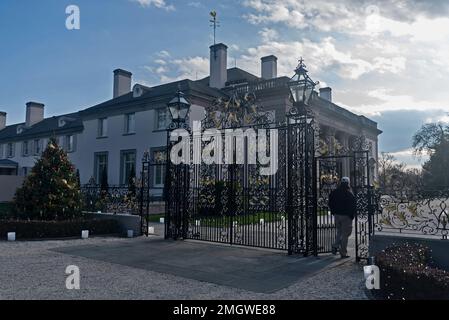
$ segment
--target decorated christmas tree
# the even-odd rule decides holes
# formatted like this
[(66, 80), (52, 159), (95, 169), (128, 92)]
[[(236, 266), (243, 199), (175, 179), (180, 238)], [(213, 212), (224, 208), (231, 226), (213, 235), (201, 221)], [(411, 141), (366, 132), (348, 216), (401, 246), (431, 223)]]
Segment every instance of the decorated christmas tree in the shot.
[(69, 160), (66, 152), (59, 147), (54, 139), (50, 139), (48, 144), (40, 159), (36, 163), (31, 172), (25, 180), (22, 187), (17, 190), (15, 198), (15, 205), (17, 214), (20, 218), (34, 220), (65, 220), (74, 219), (81, 216), (81, 195), (75, 169)]

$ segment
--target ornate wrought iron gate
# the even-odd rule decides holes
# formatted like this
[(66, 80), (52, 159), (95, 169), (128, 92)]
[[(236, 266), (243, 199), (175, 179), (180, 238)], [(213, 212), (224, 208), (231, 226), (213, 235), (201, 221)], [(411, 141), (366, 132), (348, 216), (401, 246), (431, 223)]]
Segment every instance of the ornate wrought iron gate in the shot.
[[(370, 185), (368, 151), (352, 151), (344, 156), (315, 157), (317, 132), (313, 119), (305, 112), (292, 108), (284, 123), (277, 124), (269, 120), (268, 114), (260, 112), (254, 105), (255, 98), (248, 94), (240, 101), (236, 94), (219, 111), (216, 106), (206, 111), (207, 117), (193, 132), (183, 126), (183, 132), (175, 142), (168, 141), (167, 172), (165, 186), (166, 215), (165, 220), (165, 237), (175, 239), (190, 239), (284, 250), (291, 254), (315, 255), (330, 252), (336, 236), (335, 222), (328, 209), (328, 198), (331, 191), (335, 189), (345, 170), (351, 178), (353, 190), (357, 199), (358, 214), (355, 223), (356, 260), (367, 257), (368, 241), (372, 231)], [(271, 154), (271, 163), (278, 167), (270, 174), (266, 174), (267, 164), (262, 160)], [(268, 148), (263, 155), (258, 148), (265, 141)], [(173, 164), (169, 156), (183, 159), (181, 164)], [(201, 159), (205, 154), (209, 160)]]
[(369, 242), (370, 238), (374, 233), (374, 215), (376, 203), (374, 200), (374, 190), (371, 184), (369, 157), (369, 151), (356, 151), (354, 154), (353, 164), (354, 178), (354, 184), (353, 188), (356, 199), (357, 214), (355, 218), (355, 251), (357, 261), (369, 259)]
[[(297, 114), (291, 114), (285, 124), (281, 125), (260, 121), (249, 127), (233, 127), (234, 132), (241, 130), (244, 134), (244, 140), (235, 140), (232, 147), (233, 164), (200, 163), (175, 165), (169, 161), (167, 165), (166, 199), (167, 203), (166, 221), (166, 237), (177, 239), (182, 238), (274, 249), (287, 250), (289, 254), (298, 253), (306, 255), (312, 253), (313, 235), (313, 192), (311, 183), (314, 154), (314, 141), (315, 133), (312, 118)], [(252, 152), (260, 143), (260, 135), (268, 142), (268, 153), (277, 146), (277, 151), (270, 164), (278, 166), (274, 174), (266, 174), (267, 166), (261, 159), (261, 154), (257, 153), (257, 163), (249, 161)], [(213, 132), (215, 141), (225, 141), (227, 130)], [(191, 159), (195, 158), (193, 152), (198, 138), (193, 134), (190, 138)], [(207, 127), (203, 127), (200, 135), (208, 135)], [(200, 143), (203, 148), (208, 148), (203, 138)], [(257, 140), (251, 134), (259, 133)]]
[(346, 175), (350, 177), (352, 190), (356, 198), (357, 213), (354, 223), (355, 251), (357, 261), (368, 258), (368, 251), (369, 239), (373, 232), (373, 199), (372, 188), (370, 184), (368, 151), (352, 151), (345, 155), (329, 156), (316, 157), (314, 173), (315, 206), (315, 215), (316, 227), (314, 228), (315, 238), (314, 246), (316, 254), (331, 252), (333, 243), (336, 237), (336, 228), (334, 218), (331, 214), (328, 206), (329, 196), (331, 192), (337, 188), (342, 177)]
[(145, 152), (142, 161), (142, 167), (140, 175), (139, 184), (137, 195), (139, 199), (139, 211), (141, 219), (141, 230), (142, 234), (148, 236), (149, 234), (149, 226), (150, 214), (151, 206), (156, 203), (160, 203), (163, 198), (163, 193), (155, 194), (156, 189), (152, 186), (154, 181), (156, 169), (163, 169), (157, 171), (161, 172), (165, 172), (167, 166), (166, 159), (156, 159), (152, 158), (149, 152)]

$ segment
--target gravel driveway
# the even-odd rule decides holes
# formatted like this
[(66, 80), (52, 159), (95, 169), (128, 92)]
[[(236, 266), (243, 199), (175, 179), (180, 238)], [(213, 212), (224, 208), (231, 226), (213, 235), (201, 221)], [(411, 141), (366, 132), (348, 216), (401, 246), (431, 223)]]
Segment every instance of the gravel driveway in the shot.
[[(102, 246), (124, 242), (141, 241), (137, 239), (109, 238), (92, 238), (87, 240), (43, 241), (39, 242), (0, 242), (0, 299), (366, 299), (364, 292), (361, 266), (350, 261), (301, 280), (286, 288), (271, 294), (256, 293), (239, 289), (188, 279), (182, 277), (124, 266), (60, 253), (50, 250), (55, 248), (90, 244), (88, 245)], [(66, 290), (65, 285), (65, 268), (69, 265), (75, 265), (80, 268), (81, 276), (81, 290)]]

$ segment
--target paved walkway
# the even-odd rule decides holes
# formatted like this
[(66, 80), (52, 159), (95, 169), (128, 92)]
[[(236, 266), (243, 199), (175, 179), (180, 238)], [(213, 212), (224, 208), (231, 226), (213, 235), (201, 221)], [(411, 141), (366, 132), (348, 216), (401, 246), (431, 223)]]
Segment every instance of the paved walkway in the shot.
[[(318, 259), (310, 258), (289, 257), (282, 253), (260, 250), (221, 246), (192, 242), (176, 242), (164, 241), (158, 237), (132, 239), (100, 238), (81, 240), (33, 242), (0, 243), (0, 299), (7, 299), (365, 299), (361, 267), (351, 261), (343, 262), (330, 256)], [(65, 268), (69, 265), (78, 265), (81, 273), (81, 290), (66, 290), (65, 285)]]

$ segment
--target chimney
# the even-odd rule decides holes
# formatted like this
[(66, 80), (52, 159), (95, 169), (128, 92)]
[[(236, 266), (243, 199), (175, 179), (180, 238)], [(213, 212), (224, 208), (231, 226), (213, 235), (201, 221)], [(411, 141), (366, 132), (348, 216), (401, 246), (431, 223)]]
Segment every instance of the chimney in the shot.
[(5, 112), (1, 112), (0, 110), (0, 131), (4, 129), (6, 126), (6, 119), (7, 113)]
[(222, 43), (210, 46), (210, 77), (209, 86), (211, 87), (220, 89), (225, 87), (227, 80), (227, 46)]
[(262, 78), (266, 80), (271, 79), (277, 78), (277, 62), (278, 58), (273, 55), (269, 55), (271, 56), (262, 57), (261, 60), (261, 74)]
[(324, 88), (320, 88), (320, 97), (331, 102), (332, 102), (332, 89), (330, 87), (326, 87)]
[(44, 119), (44, 104), (39, 103), (35, 102), (28, 102), (26, 105), (26, 127), (30, 127)]
[(113, 98), (116, 98), (123, 95), (128, 93), (131, 92), (131, 83), (132, 73), (128, 71), (121, 69), (117, 69), (115, 70), (114, 71), (114, 77), (113, 94)]

